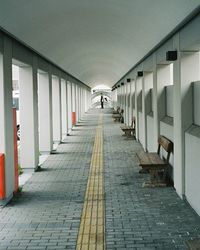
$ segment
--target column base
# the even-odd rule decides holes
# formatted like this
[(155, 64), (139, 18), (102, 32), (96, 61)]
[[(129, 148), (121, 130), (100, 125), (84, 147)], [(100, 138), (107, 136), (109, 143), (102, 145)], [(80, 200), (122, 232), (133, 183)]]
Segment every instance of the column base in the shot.
[(0, 200), (0, 206), (5, 206), (10, 202), (13, 197), (13, 194), (10, 195), (10, 196), (2, 200)]

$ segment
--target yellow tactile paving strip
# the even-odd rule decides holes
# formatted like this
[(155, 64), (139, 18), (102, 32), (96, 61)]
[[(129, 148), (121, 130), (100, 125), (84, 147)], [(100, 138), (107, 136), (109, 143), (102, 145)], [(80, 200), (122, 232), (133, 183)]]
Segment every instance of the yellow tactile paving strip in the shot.
[(101, 114), (100, 116), (96, 132), (94, 144), (91, 161), (86, 191), (80, 226), (78, 236), (76, 250), (105, 250), (105, 224), (104, 219), (105, 221), (104, 194), (103, 167), (103, 127), (102, 129), (103, 121), (103, 117)]

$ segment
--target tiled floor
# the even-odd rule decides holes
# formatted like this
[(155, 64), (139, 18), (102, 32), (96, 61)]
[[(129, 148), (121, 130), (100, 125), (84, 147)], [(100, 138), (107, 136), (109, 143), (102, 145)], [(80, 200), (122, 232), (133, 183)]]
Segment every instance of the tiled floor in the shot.
[[(85, 194), (87, 186), (95, 137), (100, 111), (91, 111), (75, 128), (72, 134), (58, 148), (56, 152), (49, 157), (42, 167), (42, 171), (34, 173), (24, 186), (21, 194), (14, 198), (12, 202), (0, 211), (0, 249), (34, 249), (76, 249), (76, 245), (85, 198)], [(105, 188), (105, 227), (106, 249), (114, 249), (118, 250), (127, 249), (158, 249), (162, 250), (187, 249), (184, 242), (188, 239), (200, 237), (200, 219), (187, 204), (178, 197), (172, 187), (162, 188), (142, 188), (142, 183), (147, 176), (138, 173), (138, 163), (134, 153), (142, 148), (139, 143), (133, 140), (128, 140), (121, 136), (120, 124), (112, 122), (111, 113), (103, 111), (103, 145), (104, 153), (103, 176)]]

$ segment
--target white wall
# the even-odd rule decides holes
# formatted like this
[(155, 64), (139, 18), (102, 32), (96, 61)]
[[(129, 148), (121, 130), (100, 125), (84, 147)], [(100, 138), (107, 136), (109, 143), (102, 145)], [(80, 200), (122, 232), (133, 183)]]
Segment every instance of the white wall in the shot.
[(148, 152), (153, 152), (154, 150), (154, 125), (153, 117), (149, 115), (147, 115), (147, 148)]
[(144, 140), (143, 125), (144, 127), (143, 121), (143, 117), (142, 112), (139, 111), (138, 113), (139, 125), (138, 130), (139, 136), (139, 140), (143, 147), (144, 147)]
[[(185, 182), (186, 191), (185, 194), (186, 198), (191, 205), (200, 216), (200, 199), (199, 197), (200, 183), (199, 179), (200, 175), (199, 157), (200, 151), (199, 152), (200, 146), (200, 127), (198, 127), (192, 126), (188, 132), (186, 132), (185, 137), (185, 175), (186, 173)], [(196, 134), (197, 135), (192, 135), (192, 133)]]
[(193, 89), (194, 105), (194, 124), (195, 124), (200, 126), (200, 80), (199, 82), (195, 82), (193, 85)]
[(173, 85), (168, 85), (170, 86), (166, 86), (166, 115), (172, 117), (173, 117), (173, 87), (174, 89)]

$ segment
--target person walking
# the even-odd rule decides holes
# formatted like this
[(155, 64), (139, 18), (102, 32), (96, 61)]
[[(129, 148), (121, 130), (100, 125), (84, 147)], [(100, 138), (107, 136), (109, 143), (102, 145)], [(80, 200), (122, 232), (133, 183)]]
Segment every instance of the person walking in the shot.
[(101, 93), (101, 109), (105, 108), (104, 107), (104, 104), (103, 106), (104, 102), (103, 95)]

